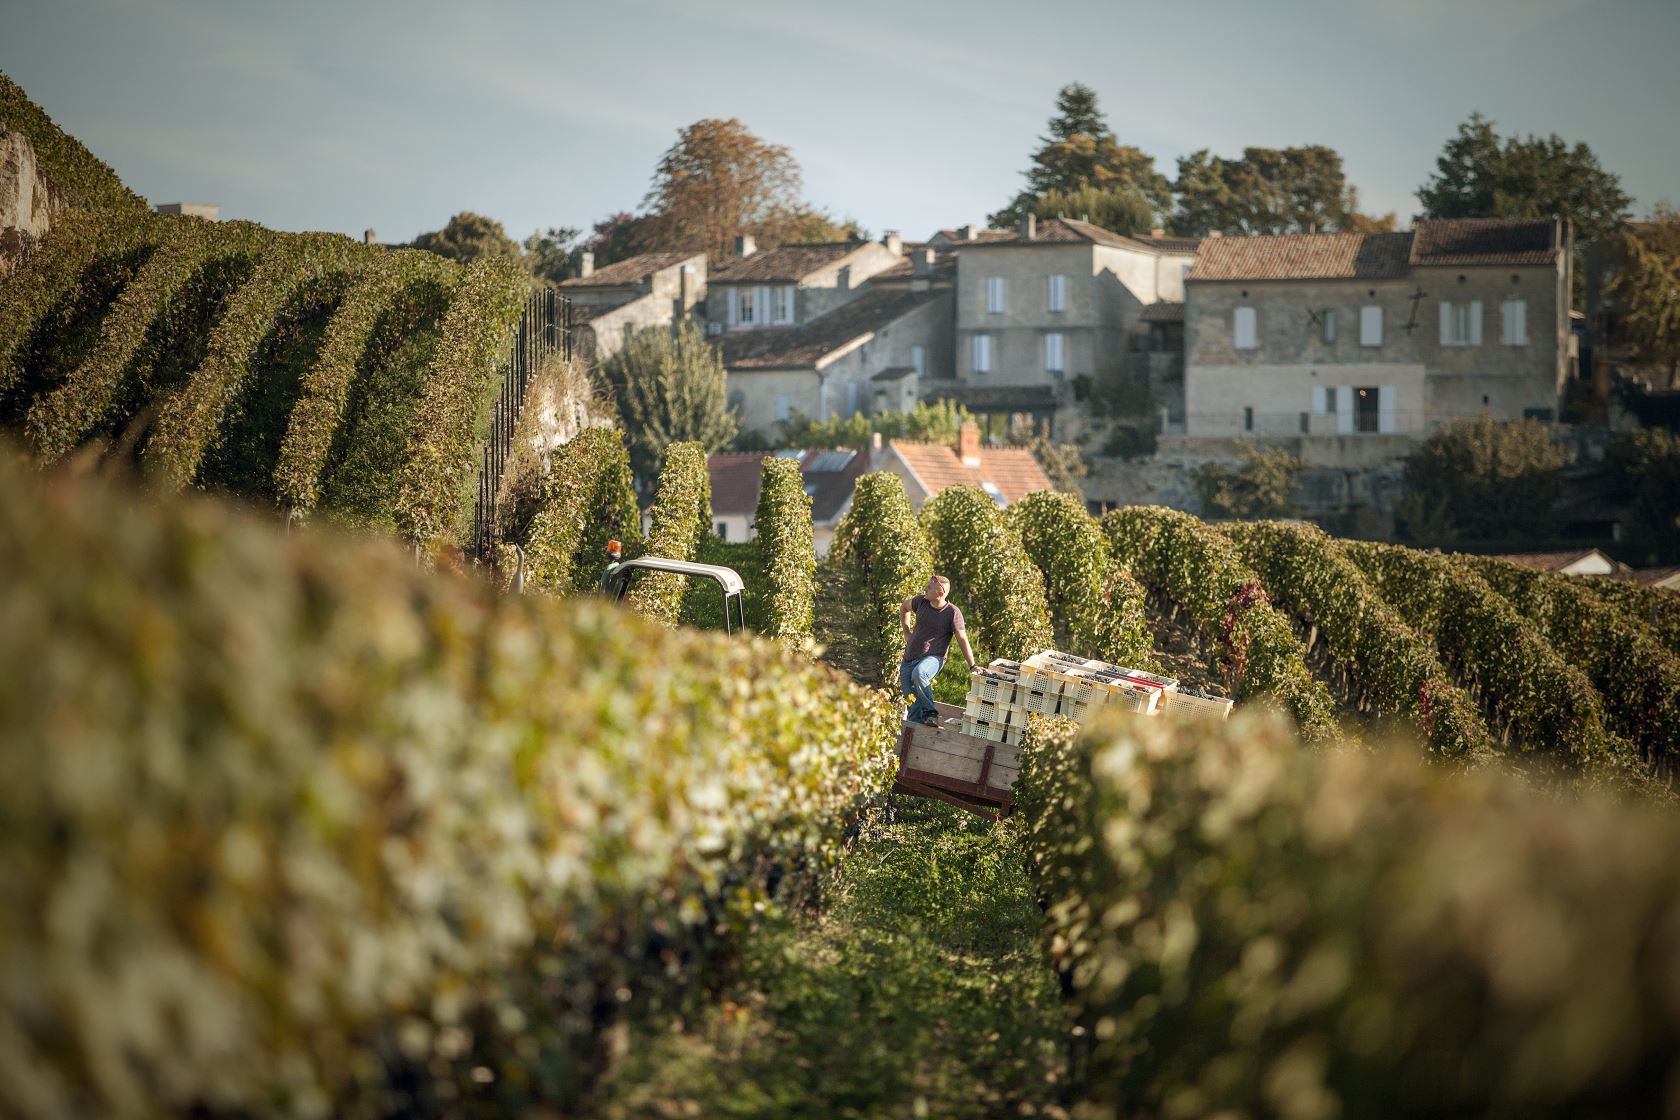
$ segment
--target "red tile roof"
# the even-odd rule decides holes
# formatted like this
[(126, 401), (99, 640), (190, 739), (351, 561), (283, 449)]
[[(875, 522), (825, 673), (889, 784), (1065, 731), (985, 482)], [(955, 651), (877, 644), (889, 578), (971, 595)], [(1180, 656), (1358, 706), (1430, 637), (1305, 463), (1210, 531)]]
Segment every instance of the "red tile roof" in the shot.
[(709, 283), (716, 284), (751, 282), (796, 282), (874, 243), (865, 241), (845, 241), (843, 242), (791, 244), (758, 251), (746, 257), (728, 261), (710, 274)]
[(712, 508), (716, 515), (745, 514), (750, 517), (756, 512), (760, 485), (763, 460), (771, 453), (763, 451), (746, 452), (718, 452), (707, 456), (711, 490)]
[(1202, 242), (1187, 281), (1327, 279), (1392, 279), (1405, 277), (1412, 238), (1410, 233), (1371, 234), (1350, 232), (1208, 238)]
[(1562, 250), (1559, 226), (1552, 220), (1459, 219), (1455, 220), (1427, 220), (1416, 223), (1410, 263), (1417, 266), (1552, 265)]
[(1194, 252), (1199, 241), (1195, 239), (1139, 237), (1127, 237), (1088, 222), (1064, 217), (1037, 220), (1034, 239), (1028, 241), (1021, 237), (1018, 229), (977, 231), (977, 240), (964, 241), (956, 237), (955, 231), (942, 230), (939, 234), (956, 242), (954, 250), (982, 247), (1018, 247), (1078, 243), (1088, 243), (1152, 253), (1172, 252), (1181, 253)]
[(897, 455), (931, 497), (952, 485), (968, 485), (983, 488), (985, 483), (992, 483), (1008, 503), (1016, 502), (1027, 493), (1052, 489), (1052, 485), (1030, 451), (1024, 448), (981, 447), (978, 453), (979, 465), (966, 465), (950, 445), (893, 439), (887, 446)]
[(790, 452), (719, 452), (708, 456), (708, 468), (712, 489), (713, 514), (755, 516), (759, 499), (764, 459), (779, 454), (798, 457), (807, 492), (811, 496), (813, 522), (820, 525), (830, 524), (837, 518), (851, 496), (856, 480), (867, 468), (869, 456), (846, 449), (807, 449)]
[(653, 273), (700, 256), (700, 254), (681, 251), (662, 251), (641, 254), (596, 269), (587, 277), (576, 277), (562, 280), (558, 286), (565, 288), (622, 287), (636, 285)]
[(1623, 566), (1596, 548), (1588, 548), (1569, 551), (1513, 554), (1501, 554), (1494, 558), (1524, 567), (1547, 571), (1559, 571), (1595, 556), (1611, 565), (1612, 570), (1618, 570)]

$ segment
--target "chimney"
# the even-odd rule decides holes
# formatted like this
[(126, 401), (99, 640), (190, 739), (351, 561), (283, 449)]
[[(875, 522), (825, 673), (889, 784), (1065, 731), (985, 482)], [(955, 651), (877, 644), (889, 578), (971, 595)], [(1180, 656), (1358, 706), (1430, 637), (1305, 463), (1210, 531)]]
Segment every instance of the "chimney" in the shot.
[(364, 231), (364, 245), (373, 245), (377, 243), (376, 233), (374, 229), (369, 228)]
[(1150, 235), (1152, 239), (1160, 240), (1165, 238), (1165, 233), (1164, 228), (1160, 227), (1152, 228)]
[(903, 250), (902, 241), (898, 232), (894, 230), (888, 230), (884, 232), (882, 243), (886, 249), (895, 256), (901, 256)]
[(958, 454), (964, 466), (975, 467), (980, 465), (979, 451), (980, 443), (978, 427), (971, 423), (964, 423), (959, 427), (958, 440)]
[(925, 247), (913, 251), (911, 255), (912, 273), (916, 276), (926, 276), (932, 274), (935, 258), (934, 249)]
[(1035, 240), (1037, 231), (1037, 220), (1035, 215), (1031, 213), (1022, 215), (1019, 230), (1021, 240)]
[(1207, 238), (1218, 238), (1222, 236), (1222, 231), (1218, 230), (1212, 230), (1203, 235)]
[(679, 306), (685, 314), (696, 302), (695, 285), (695, 270), (692, 262), (681, 266), (679, 273)]
[(957, 240), (962, 241), (972, 241), (978, 239), (974, 225), (965, 225), (960, 227), (956, 230)]
[(751, 256), (756, 250), (756, 242), (754, 236), (749, 234), (743, 234), (736, 237), (735, 242), (736, 256), (742, 258)]
[(590, 251), (582, 251), (579, 256), (578, 278), (586, 278), (591, 276), (594, 270), (594, 253)]

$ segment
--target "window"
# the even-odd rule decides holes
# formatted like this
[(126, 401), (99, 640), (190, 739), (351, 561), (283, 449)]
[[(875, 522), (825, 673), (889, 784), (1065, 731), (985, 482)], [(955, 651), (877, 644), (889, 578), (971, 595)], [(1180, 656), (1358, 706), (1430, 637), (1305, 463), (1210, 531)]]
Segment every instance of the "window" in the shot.
[(982, 334), (973, 336), (972, 343), (972, 360), (974, 373), (986, 373), (991, 371), (991, 336)]
[(1482, 328), (1481, 324), (1482, 310), (1481, 300), (1458, 303), (1441, 301), (1440, 306), (1440, 344), (1444, 346), (1476, 346), (1481, 344)]
[(790, 398), (785, 395), (778, 395), (774, 401), (774, 417), (777, 422), (784, 422), (790, 420)]
[(860, 387), (858, 382), (852, 381), (846, 383), (846, 413), (848, 417), (856, 415), (859, 410), (859, 403)]
[(1257, 345), (1257, 334), (1256, 311), (1251, 307), (1236, 307), (1233, 314), (1233, 344), (1236, 349), (1254, 349)]
[(771, 322), (771, 289), (762, 285), (752, 288), (754, 321), (760, 324), (767, 325)]
[(732, 300), (735, 311), (731, 321), (736, 324), (743, 325), (751, 325), (754, 321), (753, 313), (754, 305), (751, 289), (741, 288), (733, 291)]
[(918, 377), (925, 376), (926, 351), (924, 346), (917, 345), (912, 347), (911, 354), (912, 365)]
[(792, 324), (795, 319), (794, 309), (795, 291), (795, 286), (790, 285), (776, 287), (775, 322), (779, 324)]
[(1526, 325), (1526, 301), (1522, 299), (1509, 299), (1502, 304), (1502, 338), (1505, 345), (1522, 346), (1527, 344)]
[(728, 528), (727, 522), (719, 521), (715, 523), (714, 533), (720, 541), (725, 541), (729, 538), (727, 532)]
[(998, 276), (989, 276), (987, 280), (987, 309), (990, 314), (1000, 314), (1004, 312), (1006, 291), (1005, 286), (1005, 278)]
[(1379, 395), (1377, 387), (1361, 387), (1353, 390), (1355, 414), (1355, 429), (1362, 433), (1376, 433), (1379, 429)]
[(1322, 318), (1323, 324), (1323, 342), (1332, 343), (1336, 341), (1336, 310), (1328, 309), (1323, 312)]
[(1044, 341), (1044, 359), (1046, 371), (1057, 373), (1064, 372), (1064, 336), (1059, 333), (1046, 334)]
[(1383, 315), (1381, 306), (1367, 306), (1360, 308), (1360, 346), (1365, 347), (1380, 347), (1383, 343)]
[(1066, 310), (1068, 276), (1062, 275), (1053, 275), (1048, 278), (1048, 311), (1052, 313), (1060, 313)]
[(1253, 431), (1254, 427), (1254, 410), (1252, 406), (1245, 406), (1243, 411), (1244, 417), (1244, 431)]
[(1007, 501), (1002, 492), (995, 482), (983, 480), (981, 484), (982, 489), (994, 502), (999, 508), (1003, 508), (1007, 505)]

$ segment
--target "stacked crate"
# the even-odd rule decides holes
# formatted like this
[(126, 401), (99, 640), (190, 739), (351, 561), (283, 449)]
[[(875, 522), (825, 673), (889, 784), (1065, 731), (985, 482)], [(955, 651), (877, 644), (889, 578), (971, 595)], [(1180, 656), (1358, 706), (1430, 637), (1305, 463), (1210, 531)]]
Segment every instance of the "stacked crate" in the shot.
[(1170, 714), (1175, 717), (1224, 719), (1233, 707), (1230, 700), (1186, 694), (1174, 678), (1049, 649), (1020, 662), (999, 659), (973, 673), (962, 724), (962, 733), (1010, 745), (1020, 744), (1029, 715), (1063, 716), (1082, 723), (1109, 705), (1144, 715)]

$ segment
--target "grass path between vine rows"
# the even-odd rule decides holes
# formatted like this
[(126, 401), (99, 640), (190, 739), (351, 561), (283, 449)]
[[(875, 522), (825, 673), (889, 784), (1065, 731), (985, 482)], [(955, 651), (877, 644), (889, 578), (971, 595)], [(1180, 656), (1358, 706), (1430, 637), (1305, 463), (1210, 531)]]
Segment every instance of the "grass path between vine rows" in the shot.
[(986, 821), (935, 802), (896, 795), (864, 817), (857, 839), (822, 893), (816, 914), (772, 910), (742, 946), (737, 970), (718, 998), (684, 1020), (633, 1028), (628, 1053), (597, 1093), (596, 1117), (845, 1118), (1063, 1116), (1065, 1033), (1057, 984), (1037, 945), (1040, 918), (1012, 823)]

